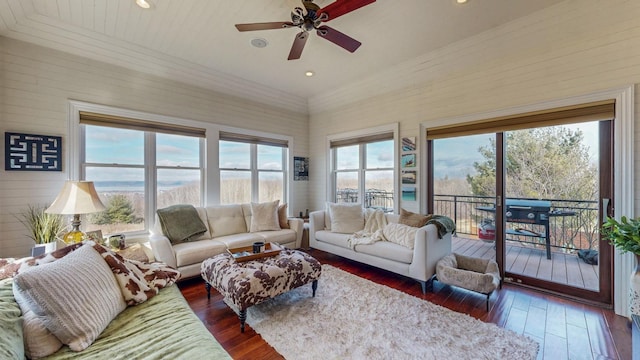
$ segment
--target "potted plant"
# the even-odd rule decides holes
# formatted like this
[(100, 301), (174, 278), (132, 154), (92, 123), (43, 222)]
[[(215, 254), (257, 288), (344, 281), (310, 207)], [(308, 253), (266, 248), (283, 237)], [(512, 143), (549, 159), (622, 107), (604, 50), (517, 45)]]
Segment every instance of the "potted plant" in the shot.
[(612, 245), (623, 252), (629, 252), (634, 254), (636, 258), (636, 270), (632, 272), (630, 280), (629, 305), (631, 314), (640, 315), (640, 218), (630, 219), (622, 215), (620, 222), (608, 216), (602, 227), (602, 234), (603, 238), (608, 240)]
[(28, 205), (27, 209), (18, 215), (18, 220), (27, 227), (30, 233), (28, 237), (35, 241), (35, 246), (32, 250), (32, 256), (50, 252), (55, 250), (56, 243), (58, 236), (66, 227), (62, 215), (47, 213), (45, 211), (47, 207), (39, 205)]

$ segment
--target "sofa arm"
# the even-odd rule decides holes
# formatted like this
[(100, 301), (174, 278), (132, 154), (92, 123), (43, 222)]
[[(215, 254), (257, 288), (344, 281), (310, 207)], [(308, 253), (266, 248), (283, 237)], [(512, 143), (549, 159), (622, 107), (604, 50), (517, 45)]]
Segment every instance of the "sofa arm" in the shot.
[(177, 264), (176, 255), (174, 251), (171, 243), (167, 237), (161, 234), (152, 234), (149, 239), (149, 240), (153, 254), (156, 260), (162, 262), (175, 269), (177, 269)]
[(309, 246), (313, 247), (316, 241), (315, 233), (325, 229), (325, 210), (320, 210), (318, 211), (314, 211), (309, 214)]
[(303, 219), (297, 218), (288, 218), (288, 223), (290, 227), (290, 229), (294, 230), (296, 234), (296, 240), (294, 249), (297, 249), (301, 247), (303, 228), (304, 223)]
[(436, 264), (438, 260), (451, 253), (451, 234), (447, 233), (443, 238), (439, 238), (437, 227), (432, 223), (421, 228), (416, 232), (413, 259), (409, 269), (410, 276), (421, 281), (427, 281), (431, 276), (435, 274)]

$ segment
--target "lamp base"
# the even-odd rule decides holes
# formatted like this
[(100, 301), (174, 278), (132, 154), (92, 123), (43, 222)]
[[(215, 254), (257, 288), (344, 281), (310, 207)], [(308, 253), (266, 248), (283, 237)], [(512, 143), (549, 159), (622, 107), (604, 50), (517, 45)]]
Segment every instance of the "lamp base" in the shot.
[(73, 230), (63, 235), (65, 236), (63, 236), (62, 240), (68, 245), (70, 245), (75, 243), (82, 242), (85, 238), (85, 234), (81, 231), (77, 230)]

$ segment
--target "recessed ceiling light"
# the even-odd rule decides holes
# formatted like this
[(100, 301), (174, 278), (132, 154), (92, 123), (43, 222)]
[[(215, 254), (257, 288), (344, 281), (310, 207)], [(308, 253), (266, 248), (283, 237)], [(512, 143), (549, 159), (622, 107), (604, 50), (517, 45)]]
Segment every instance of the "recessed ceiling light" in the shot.
[(255, 38), (251, 40), (251, 44), (255, 47), (259, 48), (263, 48), (267, 46), (268, 45), (268, 41), (266, 39), (262, 38)]
[(467, 2), (467, 0), (456, 0), (458, 4), (463, 4)]
[(138, 6), (144, 9), (148, 9), (150, 8), (150, 4), (145, 0), (137, 0), (135, 1)]
[(310, 77), (314, 76), (314, 72), (312, 71), (306, 71), (305, 74), (305, 76)]

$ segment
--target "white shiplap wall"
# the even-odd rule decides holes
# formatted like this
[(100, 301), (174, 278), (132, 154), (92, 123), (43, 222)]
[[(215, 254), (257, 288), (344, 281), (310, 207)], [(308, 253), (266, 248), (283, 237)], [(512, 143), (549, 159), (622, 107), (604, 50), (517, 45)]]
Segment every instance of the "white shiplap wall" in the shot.
[[(180, 118), (292, 136), (294, 145), (291, 155), (308, 156), (308, 117), (306, 113), (297, 112), (263, 104), (173, 81), (7, 38), (0, 36), (0, 132), (9, 131), (63, 136), (63, 162), (67, 160), (69, 100), (76, 100)], [(28, 204), (48, 204), (54, 199), (69, 173), (69, 164), (63, 163), (63, 172), (21, 172), (0, 170), (0, 257), (15, 257), (28, 255), (32, 243), (26, 236), (26, 230), (13, 215), (21, 210)], [(307, 182), (293, 182), (290, 207), (293, 214), (307, 207)]]
[[(312, 155), (311, 170), (313, 175), (326, 173), (326, 136), (399, 121), (401, 137), (418, 135), (420, 124), (439, 119), (498, 110), (585, 94), (640, 82), (640, 1), (610, 0), (569, 0), (560, 4), (458, 43), (451, 45), (348, 86), (310, 99), (310, 151)], [(312, 177), (310, 192), (312, 208), (320, 208), (325, 200), (327, 183), (326, 175)], [(636, 211), (640, 208), (640, 199), (636, 196)]]
[[(400, 122), (400, 137), (418, 136), (421, 123), (428, 128), (430, 122), (548, 102), (632, 85), (637, 95), (640, 72), (640, 1), (614, 0), (568, 0), (557, 5), (468, 39), (440, 49), (350, 85), (310, 99), (310, 134), (311, 172), (314, 176), (310, 185), (311, 208), (320, 209), (326, 200), (327, 186), (326, 170), (327, 162), (326, 136), (394, 122)], [(615, 282), (616, 286), (615, 303), (616, 312), (626, 314), (626, 286), (632, 265), (631, 256), (616, 255)], [(640, 109), (636, 95), (635, 102), (635, 142), (634, 192), (623, 196), (633, 197), (636, 214), (640, 213), (638, 151), (640, 127), (637, 120)], [(407, 203), (401, 203), (402, 207), (410, 208)]]

